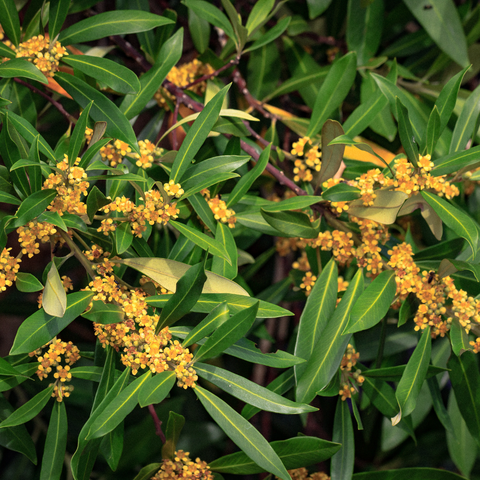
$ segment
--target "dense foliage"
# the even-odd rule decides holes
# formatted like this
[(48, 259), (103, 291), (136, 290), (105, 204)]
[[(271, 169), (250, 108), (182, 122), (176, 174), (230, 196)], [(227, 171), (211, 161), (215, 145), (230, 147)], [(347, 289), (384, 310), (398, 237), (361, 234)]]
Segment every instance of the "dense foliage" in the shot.
[(284, 480), (439, 479), (480, 478), (476, 461), (480, 439), (480, 267), (480, 203), (479, 71), (480, 7), (472, 2), (410, 0), (204, 1), (0, 0), (0, 122), (0, 294), (2, 326), (0, 369), (0, 469), (2, 479), (207, 479), (270, 474)]

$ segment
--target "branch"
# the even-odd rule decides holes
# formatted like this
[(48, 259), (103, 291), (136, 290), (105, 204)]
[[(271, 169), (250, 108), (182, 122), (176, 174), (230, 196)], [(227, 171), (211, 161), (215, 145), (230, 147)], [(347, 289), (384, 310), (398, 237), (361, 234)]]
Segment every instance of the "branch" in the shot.
[(228, 62), (223, 66), (220, 68), (209, 74), (206, 74), (198, 78), (185, 86), (181, 87), (181, 88), (185, 89), (189, 89), (189, 88), (209, 79), (217, 76), (223, 71), (229, 68), (234, 65), (238, 64), (240, 59), (240, 55), (237, 55), (237, 56)]

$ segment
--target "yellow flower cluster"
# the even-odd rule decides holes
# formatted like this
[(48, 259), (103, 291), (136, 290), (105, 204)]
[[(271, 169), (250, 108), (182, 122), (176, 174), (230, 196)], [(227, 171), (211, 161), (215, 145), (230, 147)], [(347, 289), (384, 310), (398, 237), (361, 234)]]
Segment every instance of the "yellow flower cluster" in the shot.
[(69, 54), (68, 53), (65, 48), (58, 41), (53, 44), (51, 44), (50, 40), (42, 35), (38, 35), (33, 37), (26, 41), (21, 43), (16, 47), (9, 41), (5, 42), (5, 44), (14, 50), (17, 58), (25, 58), (32, 63), (47, 77), (53, 77), (59, 66), (59, 62), (62, 57)]
[(344, 401), (352, 396), (357, 391), (353, 384), (361, 385), (365, 379), (361, 374), (361, 370), (357, 369), (352, 371), (353, 367), (355, 366), (360, 355), (351, 344), (348, 344), (347, 348), (341, 362), (340, 368), (341, 370), (341, 382), (342, 386), (339, 391), (342, 401)]
[(113, 275), (108, 277), (96, 277), (85, 290), (96, 292), (93, 299), (116, 304), (120, 306), (124, 315), (123, 322), (105, 325), (94, 323), (95, 333), (103, 346), (109, 345), (122, 352), (121, 359), (124, 365), (131, 368), (134, 375), (141, 369), (149, 368), (152, 373), (160, 373), (164, 371), (174, 371), (177, 378), (177, 385), (184, 388), (195, 387), (195, 382), (198, 378), (192, 366), (193, 357), (188, 348), (183, 348), (178, 341), (172, 341), (168, 326), (155, 335), (155, 329), (159, 320), (159, 315), (149, 315), (145, 292), (139, 289), (131, 290), (124, 286), (118, 285)]
[[(26, 225), (17, 228), (17, 232), (19, 236), (19, 242), (22, 249), (22, 254), (28, 255), (29, 259), (40, 252), (39, 247), (41, 243), (48, 243), (57, 232), (57, 230), (55, 226), (47, 222), (39, 222), (36, 220), (32, 220)], [(59, 237), (54, 239), (63, 242), (63, 238)]]
[[(330, 480), (330, 477), (326, 473), (322, 472), (315, 472), (310, 474), (306, 468), (302, 467), (297, 469), (287, 470), (292, 480)], [(279, 477), (275, 477), (275, 478), (279, 480)]]
[(133, 155), (136, 160), (136, 165), (144, 169), (151, 167), (154, 161), (154, 157), (158, 157), (162, 155), (163, 149), (157, 146), (153, 143), (148, 140), (139, 140), (138, 143), (140, 154), (136, 153)]
[[(166, 79), (178, 87), (185, 87), (201, 76), (212, 74), (214, 70), (209, 64), (205, 64), (196, 59), (192, 61), (184, 64), (178, 67), (174, 66), (168, 74)], [(174, 102), (175, 98), (167, 90), (162, 87), (155, 93), (154, 97), (160, 107), (168, 110), (169, 108), (165, 99), (167, 98)], [(200, 95), (206, 90), (206, 82), (201, 82), (187, 89), (199, 95)]]
[(57, 173), (51, 173), (44, 183), (42, 189), (52, 189), (56, 190), (58, 194), (51, 204), (48, 209), (61, 215), (68, 213), (79, 215), (86, 215), (87, 211), (86, 204), (81, 200), (82, 196), (86, 196), (90, 183), (86, 181), (87, 175), (84, 169), (77, 166), (81, 159), (77, 158), (73, 166), (69, 167), (69, 158), (64, 154), (64, 159), (56, 164)]
[[(112, 202), (101, 208), (100, 211), (108, 215), (101, 222), (101, 226), (96, 230), (108, 236), (109, 233), (115, 231), (117, 224), (116, 222), (127, 221), (131, 224), (132, 233), (138, 237), (142, 237), (143, 232), (147, 229), (146, 224), (154, 225), (155, 223), (165, 225), (171, 219), (177, 219), (179, 211), (175, 203), (165, 203), (163, 198), (158, 190), (149, 190), (144, 194), (143, 204), (138, 206), (133, 202), (124, 196), (118, 197)], [(126, 217), (113, 217), (109, 213), (123, 213)]]
[(21, 260), (20, 258), (16, 258), (10, 255), (11, 248), (4, 248), (0, 255), (0, 292), (5, 291), (7, 287), (11, 286), (16, 279), (16, 275), (19, 269)]
[(169, 459), (163, 459), (161, 468), (150, 480), (174, 480), (178, 479), (199, 480), (213, 480), (213, 476), (206, 462), (197, 457), (194, 463), (189, 456), (189, 452), (185, 452), (182, 450), (175, 451), (175, 456), (173, 460)]
[(333, 255), (340, 265), (348, 265), (354, 257), (355, 252), (354, 243), (352, 239), (353, 235), (349, 231), (348, 233), (338, 230), (333, 230), (332, 232), (328, 231), (322, 232), (319, 233), (317, 238), (307, 240), (308, 244), (313, 248), (319, 247), (325, 251), (331, 251)]
[[(54, 338), (51, 342), (29, 354), (30, 357), (36, 356), (39, 365), (36, 374), (40, 380), (46, 379), (52, 371), (54, 366), (56, 371), (53, 376), (55, 378), (54, 389), (52, 395), (58, 402), (62, 402), (64, 397), (69, 397), (73, 390), (73, 386), (66, 386), (65, 383), (70, 381), (72, 377), (70, 370), (71, 366), (81, 358), (78, 348), (70, 342), (64, 342), (59, 339)], [(43, 353), (43, 351), (48, 345), (48, 350)], [(62, 363), (66, 364), (63, 367)]]
[(100, 149), (100, 154), (103, 160), (107, 160), (111, 167), (115, 167), (122, 162), (123, 158), (132, 151), (130, 146), (126, 143), (118, 139), (113, 141), (113, 144), (109, 143)]
[(292, 146), (291, 154), (300, 157), (305, 157), (295, 159), (294, 164), (294, 181), (297, 182), (301, 181), (308, 182), (313, 181), (312, 169), (319, 172), (321, 168), (321, 152), (318, 151), (318, 146), (313, 146), (310, 137), (301, 137), (298, 141), (293, 143)]
[(170, 180), (169, 183), (165, 183), (164, 186), (165, 191), (170, 197), (175, 198), (179, 198), (184, 194), (184, 190), (182, 189), (180, 184), (175, 184), (174, 180)]
[(112, 274), (113, 272), (114, 263), (110, 259), (110, 252), (104, 252), (100, 246), (93, 244), (90, 250), (84, 251), (83, 253), (88, 260), (92, 263), (92, 268), (101, 276), (107, 276)]
[(305, 273), (307, 274), (302, 278), (302, 283), (300, 284), (300, 288), (304, 290), (305, 290), (305, 295), (308, 296), (316, 282), (317, 278), (317, 277), (313, 275), (311, 271), (309, 271)]
[(201, 192), (208, 204), (216, 220), (228, 225), (229, 228), (235, 228), (236, 219), (235, 215), (235, 211), (233, 209), (229, 209), (224, 201), (220, 199), (218, 195), (212, 198), (208, 189), (201, 190)]

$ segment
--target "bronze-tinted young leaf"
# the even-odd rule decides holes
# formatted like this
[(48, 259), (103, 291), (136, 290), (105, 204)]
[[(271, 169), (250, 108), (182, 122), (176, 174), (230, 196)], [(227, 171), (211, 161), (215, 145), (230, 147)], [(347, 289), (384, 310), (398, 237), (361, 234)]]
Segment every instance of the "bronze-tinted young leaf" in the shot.
[(306, 136), (312, 137), (320, 131), (324, 123), (335, 108), (339, 107), (347, 95), (354, 81), (356, 74), (356, 52), (350, 52), (334, 62), (327, 76), (318, 93), (313, 110)]
[[(270, 442), (270, 445), (287, 469), (292, 469), (306, 467), (323, 461), (331, 457), (341, 447), (338, 444), (315, 437), (303, 436), (298, 436), (286, 440)], [(209, 464), (212, 471), (222, 473), (228, 473), (240, 475), (249, 475), (261, 473), (265, 471), (243, 452), (237, 452), (216, 459)]]
[(351, 312), (350, 318), (344, 332), (350, 334), (365, 330), (374, 326), (386, 315), (394, 299), (396, 292), (395, 272), (392, 270), (382, 272), (378, 275), (359, 297)]
[(159, 404), (164, 400), (174, 386), (176, 377), (175, 372), (171, 371), (164, 371), (166, 372), (157, 373), (146, 381), (139, 391), (138, 396), (139, 406), (144, 407), (153, 404)]
[(322, 140), (322, 160), (321, 169), (317, 181), (317, 185), (321, 185), (326, 181), (334, 176), (339, 169), (343, 160), (343, 157), (345, 146), (341, 144), (330, 145), (330, 142), (345, 133), (339, 122), (332, 120), (327, 120), (323, 125), (321, 130)]
[(197, 386), (195, 389), (195, 393), (209, 414), (231, 439), (235, 443), (260, 467), (269, 472), (274, 474), (284, 480), (290, 480), (290, 477), (279, 457), (261, 434), (252, 425), (225, 402), (201, 387)]
[(67, 296), (61, 279), (55, 264), (52, 260), (50, 269), (48, 273), (44, 291), (43, 294), (43, 308), (45, 313), (54, 317), (63, 317), (66, 311), (67, 303)]

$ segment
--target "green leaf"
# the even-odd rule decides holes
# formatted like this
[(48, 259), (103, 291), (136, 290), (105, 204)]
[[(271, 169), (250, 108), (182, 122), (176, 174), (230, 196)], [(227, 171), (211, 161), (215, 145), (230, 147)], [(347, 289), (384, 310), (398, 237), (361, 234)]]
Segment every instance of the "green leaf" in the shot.
[(160, 51), (159, 56), (159, 61), (148, 71), (140, 77), (140, 91), (135, 95), (127, 95), (120, 106), (120, 111), (130, 120), (141, 112), (154, 95), (156, 91), (160, 88), (167, 75), (175, 64), (179, 61), (182, 53), (183, 43), (183, 29), (181, 28), (165, 42)]
[(396, 396), (401, 411), (392, 419), (392, 425), (396, 425), (402, 417), (408, 416), (415, 408), (417, 399), (426, 376), (431, 354), (431, 341), (430, 328), (427, 327), (423, 332), (419, 341), (413, 353), (408, 362), (403, 375), (397, 387)]
[(48, 402), (51, 397), (53, 391), (54, 385), (51, 385), (36, 395), (16, 410), (4, 420), (0, 424), (0, 429), (21, 425), (29, 421), (39, 414)]
[(474, 90), (472, 91), (465, 102), (462, 110), (457, 120), (450, 145), (449, 154), (459, 151), (464, 150), (475, 128), (480, 112), (480, 85)]
[(342, 334), (347, 324), (352, 309), (357, 299), (363, 291), (363, 272), (360, 268), (355, 275), (342, 299), (331, 316), (324, 327), (320, 338), (316, 343), (313, 349), (304, 372), (297, 382), (296, 397), (297, 401), (309, 403), (316, 395), (316, 393), (326, 386), (330, 381), (338, 369), (342, 358), (351, 336)]
[(0, 65), (0, 78), (10, 78), (19, 77), (26, 78), (37, 81), (44, 84), (48, 83), (47, 79), (43, 73), (32, 63), (25, 59), (17, 58), (19, 59), (12, 59), (5, 62)]
[(102, 207), (106, 205), (110, 202), (103, 193), (99, 190), (97, 186), (94, 185), (90, 191), (87, 197), (87, 214), (90, 221), (92, 221), (94, 216), (98, 210)]
[(254, 41), (255, 42), (242, 53), (251, 52), (260, 48), (272, 42), (283, 34), (288, 27), (291, 21), (291, 17), (285, 17), (280, 20), (275, 26), (270, 29), (264, 34)]
[(435, 166), (432, 172), (433, 175), (438, 176), (449, 174), (457, 171), (458, 170), (472, 166), (472, 169), (478, 165), (479, 161), (480, 145), (466, 150), (462, 150), (448, 155), (435, 160)]
[(43, 308), (46, 314), (56, 317), (63, 317), (66, 311), (67, 301), (67, 296), (57, 269), (55, 264), (52, 260), (50, 269), (48, 273), (44, 291), (43, 294)]
[(238, 275), (237, 255), (237, 247), (231, 229), (226, 225), (220, 222), (218, 222), (217, 228), (215, 236), (215, 240), (222, 244), (227, 252), (231, 260), (231, 265), (225, 260), (217, 256), (213, 257), (212, 264), (212, 272), (232, 280)]
[(425, 2), (418, 2), (414, 0), (404, 0), (404, 2), (418, 21), (423, 27), (439, 48), (443, 51), (454, 61), (462, 67), (466, 67), (469, 63), (467, 48), (467, 43), (457, 8), (452, 0), (438, 0), (429, 4), (429, 8), (424, 8)]
[(266, 167), (270, 156), (271, 148), (271, 143), (261, 153), (257, 162), (253, 168), (247, 174), (243, 175), (232, 191), (229, 195), (227, 203), (227, 207), (229, 208), (237, 203), (248, 191), (253, 184), (256, 179), (262, 174)]
[(398, 125), (399, 124), (398, 130), (401, 142), (409, 161), (416, 167), (418, 166), (418, 145), (416, 144), (408, 114), (408, 111), (399, 98), (395, 96)]
[(116, 228), (114, 236), (115, 240), (115, 247), (117, 254), (121, 255), (123, 253), (131, 246), (133, 239), (133, 235), (130, 224), (127, 220), (127, 222), (123, 222)]
[(195, 327), (191, 330), (182, 343), (182, 347), (187, 347), (206, 337), (223, 323), (229, 319), (229, 310), (225, 301), (216, 307)]
[(254, 5), (248, 17), (246, 24), (247, 31), (249, 36), (253, 33), (252, 32), (262, 25), (267, 18), (271, 10), (273, 9), (275, 2), (274, 0), (258, 0)]
[(23, 321), (18, 330), (12, 347), (10, 353), (11, 355), (25, 353), (29, 353), (49, 342), (53, 337), (59, 333), (84, 311), (89, 304), (95, 292), (78, 292), (67, 295), (67, 307), (64, 316), (60, 318), (48, 315), (43, 309), (36, 312)]
[(321, 169), (316, 184), (321, 185), (326, 181), (334, 176), (340, 168), (343, 158), (345, 147), (344, 145), (338, 144), (330, 145), (330, 142), (336, 138), (344, 134), (342, 126), (337, 122), (333, 120), (327, 120), (323, 125), (321, 132), (322, 138), (322, 152)]
[(385, 317), (395, 297), (396, 291), (395, 271), (391, 270), (382, 272), (378, 275), (359, 297), (351, 312), (350, 318), (345, 329), (345, 333), (352, 334), (373, 327)]
[(137, 76), (129, 69), (121, 65), (114, 61), (100, 57), (85, 55), (68, 55), (62, 60), (69, 65), (100, 82), (104, 83), (115, 91), (126, 94), (134, 94), (138, 93), (141, 87)]
[(15, 284), (18, 290), (25, 293), (30, 292), (36, 292), (41, 290), (44, 288), (40, 281), (36, 277), (30, 273), (22, 272), (18, 272), (16, 278)]
[(353, 475), (351, 480), (423, 480), (427, 479), (444, 480), (465, 480), (465, 478), (459, 475), (445, 470), (430, 468), (416, 467), (418, 468), (405, 468), (390, 470), (384, 470), (373, 472), (358, 473)]
[(347, 20), (347, 28), (346, 37), (348, 50), (357, 52), (357, 62), (358, 66), (367, 64), (370, 59), (375, 55), (380, 44), (383, 23), (384, 9), (384, 3), (380, 0), (375, 0), (366, 4), (359, 2), (350, 0), (348, 3)]
[(467, 425), (468, 429), (478, 446), (480, 446), (480, 412), (478, 408), (480, 400), (480, 372), (479, 374), (477, 359), (474, 353), (470, 352), (464, 352), (460, 358), (454, 354), (450, 356), (447, 367), (451, 369), (450, 378), (457, 403), (461, 414)]
[(320, 15), (328, 8), (332, 1), (333, 0), (307, 0), (307, 5), (309, 14), (309, 18), (312, 20), (319, 16)]
[(68, 424), (66, 410), (64, 402), (55, 402), (50, 418), (45, 444), (44, 452), (41, 467), (40, 480), (49, 480), (60, 479), (62, 471), (66, 447)]
[(92, 308), (85, 313), (82, 314), (82, 317), (87, 319), (93, 322), (106, 325), (107, 324), (118, 323), (124, 321), (124, 312), (122, 308), (118, 305), (104, 302), (100, 300), (96, 300), (92, 302)]
[(427, 128), (426, 144), (427, 154), (433, 155), (437, 141), (440, 135), (441, 119), (438, 110), (435, 105), (431, 113), (428, 121)]
[[(181, 181), (192, 160), (206, 139), (212, 128), (218, 118), (223, 102), (230, 85), (227, 85), (218, 92), (208, 103), (202, 111), (189, 130), (175, 158), (170, 175), (170, 180), (177, 182)], [(204, 2), (195, 2), (198, 3), (206, 3)]]
[(218, 355), (246, 334), (251, 327), (257, 315), (259, 304), (257, 300), (255, 304), (235, 314), (219, 326), (215, 331), (199, 349), (195, 353), (194, 361), (196, 362), (201, 359), (214, 357)]
[(14, 387), (21, 384), (34, 374), (38, 368), (38, 361), (33, 363), (16, 365), (14, 370), (16, 371), (15, 375), (4, 375), (3, 378), (0, 378), (0, 391), (6, 391), (10, 390)]
[(356, 52), (350, 52), (334, 62), (327, 76), (318, 93), (312, 113), (310, 122), (306, 136), (311, 138), (319, 132), (325, 122), (333, 111), (340, 106), (350, 90), (356, 75)]
[(451, 325), (450, 332), (450, 338), (452, 349), (455, 355), (459, 356), (471, 348), (469, 344), (470, 339), (468, 334), (466, 333), (465, 328), (460, 325), (458, 321), (453, 321)]
[(27, 198), (22, 202), (15, 215), (17, 217), (11, 226), (13, 228), (25, 225), (42, 213), (57, 195), (57, 190), (46, 189), (34, 193)]
[(332, 441), (342, 445), (339, 451), (334, 454), (331, 460), (331, 477), (340, 480), (350, 480), (353, 474), (355, 455), (355, 443), (352, 420), (348, 404), (340, 398), (338, 398), (334, 419)]
[(152, 463), (142, 468), (133, 480), (150, 480), (161, 468), (163, 464), (164, 463)]
[(226, 392), (247, 403), (265, 411), (284, 414), (296, 414), (316, 411), (317, 409), (308, 405), (294, 402), (284, 398), (277, 394), (243, 377), (228, 371), (212, 365), (196, 362), (194, 368), (199, 376), (212, 383)]
[(68, 148), (68, 153), (69, 165), (73, 166), (79, 154), (85, 139), (85, 131), (90, 111), (93, 104), (93, 99), (84, 109), (78, 120), (76, 124), (72, 135), (70, 141)]
[(205, 271), (205, 260), (189, 268), (177, 282), (175, 292), (163, 308), (157, 325), (155, 331), (158, 334), (162, 328), (173, 324), (185, 315), (189, 313), (199, 298), (207, 278)]
[(476, 252), (479, 239), (478, 236), (478, 230), (474, 221), (465, 213), (445, 200), (430, 192), (422, 191), (421, 194), (428, 203), (439, 216), (445, 224), (457, 234), (468, 242), (474, 252)]
[(313, 226), (308, 215), (298, 212), (285, 211), (277, 212), (266, 211), (262, 209), (261, 213), (264, 219), (273, 227), (280, 232), (289, 237), (316, 238), (318, 237), (318, 231)]
[(109, 466), (112, 471), (116, 471), (117, 468), (123, 453), (124, 435), (124, 422), (121, 422), (115, 429), (102, 438), (99, 449), (100, 452), (107, 462)]
[[(340, 445), (316, 437), (302, 436), (298, 436), (286, 440), (270, 442), (270, 445), (287, 469), (292, 469), (305, 467), (322, 462), (332, 456), (340, 447)], [(237, 452), (216, 459), (208, 464), (213, 472), (228, 473), (240, 475), (254, 475), (265, 471), (243, 452)]]
[(14, 0), (0, 0), (0, 23), (3, 29), (12, 43), (16, 46), (18, 46), (20, 39), (21, 34), (19, 17), (17, 11), (16, 5)]
[(304, 196), (299, 196), (285, 199), (278, 202), (273, 202), (270, 204), (261, 207), (265, 212), (278, 212), (301, 209), (304, 209), (321, 201), (323, 197), (319, 196), (302, 195)]
[(21, 200), (20, 200), (16, 197), (10, 194), (4, 192), (0, 192), (0, 202), (2, 203), (6, 203), (15, 205), (19, 205), (21, 204)]
[(175, 372), (171, 371), (165, 371), (154, 375), (145, 382), (138, 394), (139, 406), (144, 407), (153, 404), (159, 404), (164, 400), (174, 386), (176, 377)]
[(167, 458), (174, 459), (175, 456), (176, 446), (180, 437), (181, 432), (185, 423), (185, 419), (183, 416), (176, 413), (170, 410), (165, 435), (166, 440), (162, 448), (162, 458)]
[[(323, 269), (321, 274), (317, 280), (308, 298), (300, 319), (294, 354), (299, 357), (308, 361), (313, 351), (314, 347), (335, 309), (336, 304), (338, 287), (337, 283), (338, 269), (334, 260), (332, 258)], [(301, 378), (307, 365), (303, 364), (295, 367), (295, 375), (297, 379)]]
[(247, 454), (249, 458), (259, 466), (269, 472), (279, 477), (283, 480), (290, 480), (290, 477), (283, 464), (273, 449), (259, 432), (246, 420), (222, 400), (201, 387), (197, 386), (194, 391), (206, 410), (220, 427), (231, 439), (236, 444)]
[(3, 376), (21, 376), (24, 375), (17, 370), (5, 359), (1, 357), (0, 358), (0, 375)]
[[(436, 378), (428, 378), (427, 383), (432, 399), (432, 403), (436, 414), (441, 423), (446, 430), (447, 438), (449, 434), (454, 436), (455, 434), (454, 427), (452, 421), (453, 417), (450, 416), (445, 407), (440, 389), (438, 382)], [(450, 395), (452, 395), (452, 390), (450, 390)]]
[(213, 5), (205, 1), (197, 0), (185, 0), (183, 3), (190, 9), (191, 9), (200, 17), (217, 27), (223, 30), (227, 36), (235, 42), (236, 38), (233, 28), (226, 15)]
[(230, 264), (232, 263), (227, 251), (223, 245), (205, 234), (194, 228), (176, 221), (169, 220), (169, 224), (187, 238), (204, 250), (208, 251), (213, 255), (222, 257)]
[[(104, 407), (101, 413), (91, 424), (85, 440), (89, 440), (102, 437), (111, 431), (134, 409), (138, 402), (138, 394), (144, 384), (148, 381), (152, 372), (148, 371), (136, 379), (124, 389), (110, 402)], [(109, 397), (107, 396), (105, 400)]]
[(117, 11), (104, 12), (78, 22), (62, 31), (58, 39), (63, 45), (67, 45), (87, 42), (114, 35), (119, 35), (147, 31), (157, 27), (173, 23), (171, 19), (147, 12), (132, 10), (115, 10)]
[(467, 425), (460, 412), (455, 398), (454, 391), (451, 389), (448, 402), (448, 418), (452, 420), (452, 427), (453, 431), (446, 431), (446, 437), (449, 454), (459, 471), (468, 478), (475, 462), (477, 455), (478, 448), (473, 437), (468, 430)]
[(195, 47), (197, 51), (201, 54), (207, 50), (210, 38), (210, 24), (203, 18), (199, 16), (190, 8), (188, 11), (188, 25), (190, 34)]
[[(217, 294), (213, 293), (203, 294), (192, 309), (192, 312), (203, 313), (209, 313), (217, 306), (223, 302), (227, 302), (228, 307), (232, 315), (240, 312), (254, 305), (258, 300), (248, 296), (225, 293)], [(257, 318), (279, 318), (279, 317), (292, 315), (294, 314), (285, 309), (276, 305), (266, 302), (260, 300)], [(161, 295), (146, 298), (147, 303), (157, 308), (162, 308), (172, 295)]]
[(358, 199), (361, 195), (361, 191), (356, 187), (354, 187), (345, 183), (340, 183), (333, 186), (322, 192), (322, 199), (327, 200), (333, 202), (346, 201), (350, 201)]
[[(55, 78), (58, 82), (74, 99), (82, 108), (86, 108), (88, 104), (92, 101), (94, 102), (90, 112), (92, 119), (96, 121), (106, 121), (107, 125), (106, 134), (119, 139), (127, 143), (132, 146), (136, 145), (136, 136), (129, 121), (120, 111), (116, 105), (103, 94), (92, 87), (82, 80), (74, 76), (60, 72), (55, 75)], [(78, 22), (77, 25), (83, 22)]]
[(204, 179), (199, 183), (185, 191), (185, 193), (180, 197), (179, 201), (189, 198), (189, 199), (194, 195), (204, 189), (225, 181), (230, 179), (240, 177), (235, 173), (232, 172), (228, 173), (221, 173), (212, 175), (209, 177)]
[[(406, 365), (397, 365), (399, 366), (387, 367), (375, 368), (361, 371), (363, 376), (386, 381), (396, 382), (400, 380), (406, 368)], [(433, 365), (429, 365), (427, 370), (426, 379), (431, 378), (448, 370), (441, 367), (437, 367)]]
[(52, 41), (59, 33), (64, 23), (67, 16), (70, 5), (70, 0), (51, 0), (50, 4), (49, 15), (49, 36)]

